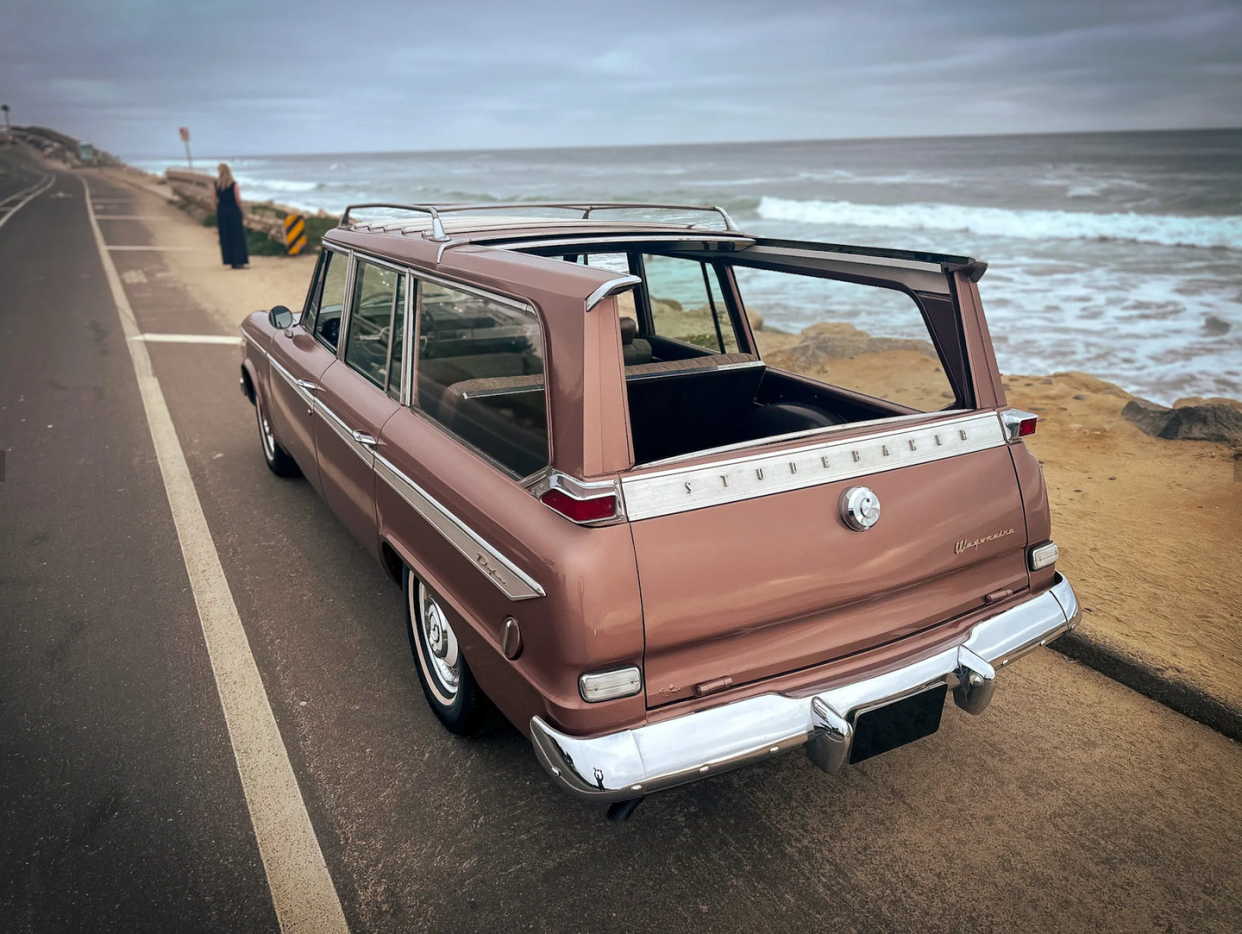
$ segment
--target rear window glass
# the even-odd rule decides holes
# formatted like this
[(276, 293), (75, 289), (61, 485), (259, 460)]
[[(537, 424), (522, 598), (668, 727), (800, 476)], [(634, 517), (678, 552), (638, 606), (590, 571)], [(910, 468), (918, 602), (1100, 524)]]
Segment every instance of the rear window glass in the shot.
[(919, 411), (935, 411), (953, 404), (955, 397), (919, 307), (910, 295), (896, 290), (784, 272), (737, 267), (733, 271), (762, 357), (767, 365)]
[(534, 315), (506, 304), (425, 281), (421, 285), (417, 358), (417, 406), (455, 435), (519, 477), (535, 473), (549, 463), (542, 333)]

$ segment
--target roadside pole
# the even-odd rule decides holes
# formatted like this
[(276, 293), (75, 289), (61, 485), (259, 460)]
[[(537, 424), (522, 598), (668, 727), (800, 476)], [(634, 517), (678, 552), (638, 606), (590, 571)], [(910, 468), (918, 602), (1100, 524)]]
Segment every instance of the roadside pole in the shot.
[(190, 132), (188, 127), (179, 127), (180, 137), (185, 146), (189, 171), (193, 172), (193, 165), (190, 147)]

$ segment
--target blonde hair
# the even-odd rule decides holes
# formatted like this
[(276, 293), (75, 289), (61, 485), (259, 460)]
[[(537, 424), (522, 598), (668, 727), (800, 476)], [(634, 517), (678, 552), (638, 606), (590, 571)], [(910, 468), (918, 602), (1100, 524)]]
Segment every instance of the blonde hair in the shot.
[(216, 181), (216, 187), (220, 190), (226, 190), (235, 184), (234, 178), (228, 165), (222, 162), (218, 166), (218, 175)]

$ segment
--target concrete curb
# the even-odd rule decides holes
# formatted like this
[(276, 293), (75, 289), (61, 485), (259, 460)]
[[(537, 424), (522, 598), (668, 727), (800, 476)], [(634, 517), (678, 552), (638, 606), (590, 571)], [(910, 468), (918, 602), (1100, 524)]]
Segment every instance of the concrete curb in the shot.
[(1160, 669), (1151, 664), (1094, 641), (1077, 629), (1051, 642), (1048, 647), (1156, 701), (1189, 718), (1208, 726), (1235, 741), (1242, 742), (1242, 709), (1220, 699), (1189, 683), (1170, 677)]

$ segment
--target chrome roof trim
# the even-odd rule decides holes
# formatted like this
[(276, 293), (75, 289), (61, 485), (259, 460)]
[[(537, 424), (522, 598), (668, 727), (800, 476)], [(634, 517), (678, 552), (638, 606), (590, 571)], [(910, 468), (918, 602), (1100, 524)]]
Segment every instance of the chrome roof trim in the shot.
[[(370, 208), (407, 211), (429, 216), (432, 230), (432, 241), (441, 242), (448, 238), (440, 216), (452, 213), (481, 212), (508, 209), (524, 210), (548, 209), (582, 211), (581, 220), (589, 220), (593, 211), (610, 210), (661, 210), (679, 212), (687, 211), (719, 215), (727, 231), (734, 232), (738, 230), (731, 217), (722, 207), (715, 205), (694, 205), (645, 202), (496, 202), (474, 203), (414, 203), (410, 204), (374, 202), (348, 205), (338, 225), (342, 227), (350, 226), (350, 214), (356, 210)], [(533, 222), (544, 218), (531, 218)]]
[(585, 299), (585, 312), (589, 312), (607, 297), (642, 283), (640, 276), (626, 275), (609, 280), (598, 287)]
[(691, 230), (673, 233), (668, 231), (647, 233), (640, 231), (623, 230), (610, 233), (586, 234), (580, 237), (543, 239), (537, 238), (523, 239), (518, 233), (506, 238), (499, 237), (480, 237), (473, 242), (501, 249), (532, 249), (565, 246), (588, 246), (598, 244), (620, 244), (632, 242), (641, 243), (656, 242), (727, 243), (736, 245), (737, 249), (744, 249), (754, 244), (756, 239), (739, 234), (732, 235), (721, 232), (701, 233)]
[(867, 476), (1004, 446), (1004, 435), (996, 412), (985, 411), (925, 426), (897, 428), (853, 438), (845, 438), (777, 453), (760, 454), (709, 464), (699, 464), (621, 479), (629, 517), (632, 522)]

